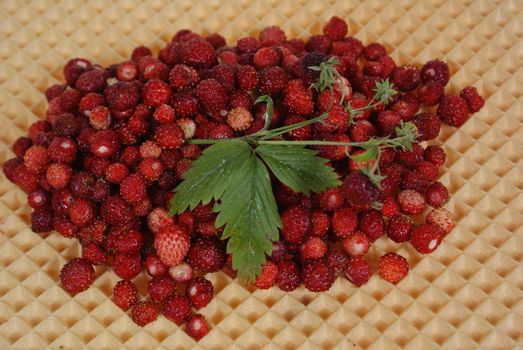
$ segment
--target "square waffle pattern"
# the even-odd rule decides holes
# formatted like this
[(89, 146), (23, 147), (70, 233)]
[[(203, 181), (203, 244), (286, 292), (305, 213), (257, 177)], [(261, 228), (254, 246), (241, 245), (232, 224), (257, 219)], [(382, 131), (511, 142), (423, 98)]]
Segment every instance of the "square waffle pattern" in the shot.
[(513, 349), (523, 345), (523, 2), (518, 0), (342, 1), (269, 0), (259, 1), (233, 0), (129, 1), (0, 1), (0, 164), (12, 156), (9, 145), (36, 120), (44, 115), (46, 104), (43, 92), (46, 86), (62, 80), (61, 69), (69, 58), (81, 56), (104, 65), (124, 60), (136, 45), (145, 44), (157, 52), (179, 28), (188, 28), (204, 34), (219, 32), (231, 43), (243, 35), (255, 35), (263, 27), (274, 24), (281, 26), (289, 37), (304, 37), (318, 32), (333, 13), (350, 21), (350, 33), (366, 43), (377, 41), (386, 44), (396, 62), (422, 64), (433, 57), (447, 60), (454, 74), (447, 90), (457, 92), (465, 86), (474, 85), (487, 100), (484, 109), (458, 130), (445, 126), (439, 139), (444, 145), (449, 158), (439, 180), (450, 187), (452, 198), (447, 207), (454, 212), (458, 225), (433, 255), (420, 257), (409, 245), (398, 245), (381, 238), (369, 251), (371, 261), (386, 251), (397, 251), (407, 257), (412, 268), (407, 278), (395, 287), (374, 275), (368, 284), (358, 289), (341, 277), (328, 293), (312, 294), (301, 288), (289, 294), (274, 288), (267, 291), (254, 290), (219, 272), (210, 276), (217, 293), (211, 304), (202, 311), (213, 326), (211, 332), (197, 344), (185, 332), (163, 317), (144, 328), (137, 327), (111, 300), (112, 288), (117, 279), (113, 272), (99, 267), (93, 288), (72, 298), (59, 287), (59, 268), (69, 259), (79, 255), (79, 245), (56, 234), (41, 235), (31, 232), (28, 221), (30, 211), (23, 193), (0, 174), (0, 349), (115, 349), (121, 347), (136, 349), (166, 348), (239, 349), (309, 349), (324, 348), (347, 349)]

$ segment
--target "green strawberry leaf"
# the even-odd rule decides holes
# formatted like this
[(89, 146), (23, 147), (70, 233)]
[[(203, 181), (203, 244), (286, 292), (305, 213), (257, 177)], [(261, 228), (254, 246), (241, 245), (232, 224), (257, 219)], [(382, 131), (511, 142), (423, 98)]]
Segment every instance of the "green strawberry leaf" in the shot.
[(297, 145), (278, 145), (264, 144), (257, 147), (255, 151), (264, 161), (276, 177), (283, 183), (296, 192), (301, 192), (308, 195), (312, 192), (320, 192), (328, 188), (337, 186), (341, 184), (337, 174), (332, 167), (326, 165), (327, 160), (318, 156), (316, 151)]

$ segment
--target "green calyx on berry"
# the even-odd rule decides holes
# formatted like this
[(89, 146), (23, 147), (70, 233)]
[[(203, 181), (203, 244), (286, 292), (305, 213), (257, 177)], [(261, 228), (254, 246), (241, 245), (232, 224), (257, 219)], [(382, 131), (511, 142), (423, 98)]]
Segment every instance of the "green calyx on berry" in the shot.
[[(175, 215), (194, 208), (199, 204), (215, 203), (213, 209), (217, 214), (216, 227), (225, 227), (221, 239), (228, 239), (227, 252), (232, 255), (232, 264), (241, 279), (252, 281), (259, 275), (268, 255), (272, 254), (272, 242), (278, 241), (281, 222), (271, 185), (269, 171), (280, 181), (294, 191), (308, 195), (312, 192), (319, 192), (341, 184), (334, 169), (327, 164), (327, 160), (318, 156), (316, 151), (305, 147), (314, 145), (353, 146), (363, 149), (363, 153), (348, 156), (357, 161), (365, 162), (366, 166), (359, 169), (379, 188), (382, 178), (379, 167), (379, 157), (383, 148), (390, 147), (410, 150), (417, 137), (417, 129), (413, 123), (403, 123), (396, 129), (396, 138), (373, 138), (364, 142), (344, 142), (313, 140), (295, 141), (282, 139), (282, 135), (294, 130), (323, 120), (328, 116), (330, 109), (317, 117), (297, 123), (269, 130), (272, 118), (273, 102), (268, 95), (257, 97), (256, 103), (266, 103), (265, 122), (261, 130), (253, 134), (231, 139), (191, 139), (187, 143), (209, 145), (195, 161), (185, 175), (185, 179), (174, 190), (174, 195), (170, 202), (170, 214)], [(334, 67), (340, 62), (333, 58), (309, 69), (320, 72), (318, 80), (310, 86), (317, 91), (330, 90), (334, 102), (334, 84), (340, 84), (342, 93), (340, 104), (344, 105), (345, 89), (342, 77)], [(373, 108), (381, 103), (388, 104), (396, 92), (389, 81), (377, 82), (374, 97), (367, 106), (355, 109), (345, 105), (351, 119), (364, 110)]]

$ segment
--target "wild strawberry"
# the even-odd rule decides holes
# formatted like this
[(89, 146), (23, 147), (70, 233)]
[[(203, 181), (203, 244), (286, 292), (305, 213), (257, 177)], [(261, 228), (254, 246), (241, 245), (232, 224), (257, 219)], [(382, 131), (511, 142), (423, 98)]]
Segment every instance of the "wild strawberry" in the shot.
[(134, 82), (117, 82), (116, 84), (107, 87), (104, 93), (106, 98), (107, 104), (111, 111), (115, 111), (120, 112), (129, 110), (135, 106), (140, 99), (140, 90), (138, 85)]
[(311, 52), (316, 51), (326, 54), (330, 50), (331, 44), (331, 39), (325, 35), (311, 35), (313, 36), (309, 37), (307, 41), (305, 46), (307, 51)]
[(190, 144), (191, 145), (186, 145), (181, 148), (182, 157), (185, 158), (192, 159), (196, 159), (200, 156), (202, 151), (198, 145)]
[(84, 72), (92, 69), (92, 64), (88, 60), (81, 58), (74, 58), (69, 60), (63, 69), (63, 74), (66, 81), (69, 85), (73, 85), (81, 74)]
[(398, 201), (400, 205), (402, 212), (406, 214), (413, 215), (417, 215), (423, 212), (425, 208), (426, 204), (423, 195), (418, 192), (414, 190), (407, 189), (402, 191), (398, 195)]
[(356, 212), (350, 208), (346, 207), (335, 210), (333, 214), (331, 219), (332, 227), (333, 231), (337, 237), (342, 238), (346, 238), (352, 233), (356, 230), (358, 223), (358, 218)]
[(82, 243), (89, 242), (102, 243), (107, 228), (107, 224), (103, 221), (99, 219), (94, 219), (90, 225), (79, 230), (78, 237)]
[(89, 93), (85, 95), (81, 98), (81, 99), (78, 107), (79, 111), (87, 115), (88, 112), (95, 108), (104, 104), (105, 102), (104, 98), (101, 94), (95, 93)]
[(347, 202), (353, 206), (362, 207), (368, 207), (374, 202), (380, 200), (381, 195), (379, 191), (371, 182), (368, 177), (358, 172), (352, 172), (344, 179), (343, 185)]
[(67, 263), (63, 266), (60, 272), (60, 278), (63, 288), (67, 291), (72, 294), (76, 294), (86, 290), (90, 287), (93, 282), (95, 278), (95, 273), (92, 265), (86, 260), (82, 258), (74, 258)]
[(149, 254), (146, 258), (144, 264), (145, 269), (148, 274), (152, 277), (160, 277), (164, 276), (167, 272), (168, 268), (160, 259), (156, 254)]
[(413, 119), (419, 108), (419, 103), (415, 95), (411, 94), (412, 93), (408, 93), (401, 96), (399, 100), (392, 104), (391, 109), (398, 113), (401, 117), (403, 121), (409, 121)]
[(305, 263), (303, 267), (301, 277), (304, 285), (309, 291), (316, 292), (326, 291), (330, 289), (335, 280), (336, 276), (333, 269), (328, 266), (324, 260), (312, 260)]
[(263, 29), (259, 34), (259, 41), (261, 45), (265, 47), (281, 45), (286, 39), (285, 34), (282, 29), (276, 26), (270, 26)]
[(114, 302), (117, 306), (124, 310), (127, 310), (138, 302), (138, 291), (134, 283), (128, 280), (120, 280), (115, 286), (113, 290), (113, 294)]
[(271, 261), (267, 261), (265, 265), (263, 266), (260, 274), (256, 278), (254, 284), (257, 288), (262, 289), (268, 289), (272, 287), (276, 282), (278, 274), (278, 266)]
[(451, 126), (459, 127), (463, 125), (469, 118), (469, 114), (467, 104), (465, 100), (459, 96), (453, 95), (446, 95), (442, 97), (442, 98), (438, 107), (437, 112), (442, 121)]
[(378, 43), (371, 43), (363, 49), (363, 54), (366, 60), (373, 61), (377, 60), (383, 56), (387, 55), (387, 53), (386, 48), (382, 45)]
[(48, 156), (47, 149), (41, 146), (32, 146), (24, 153), (24, 162), (27, 169), (37, 174), (44, 172), (46, 170), (48, 162)]
[(120, 234), (114, 244), (114, 252), (122, 254), (136, 254), (140, 253), (140, 251), (144, 244), (144, 239), (143, 235), (139, 230), (131, 229), (124, 233), (125, 234)]
[(214, 49), (212, 45), (208, 42), (204, 40), (190, 40), (181, 44), (178, 52), (181, 62), (189, 66), (197, 68), (206, 68), (212, 66), (216, 61), (216, 54)]
[(135, 204), (144, 199), (147, 195), (146, 188), (147, 190), (147, 184), (145, 180), (141, 175), (135, 173), (127, 176), (120, 184), (120, 194), (127, 202), (131, 204)]
[(223, 38), (220, 34), (214, 33), (206, 37), (205, 40), (206, 40), (216, 49), (223, 47), (226, 45), (226, 41), (224, 37)]
[(427, 254), (433, 252), (439, 246), (441, 242), (443, 237), (443, 233), (439, 227), (431, 224), (424, 224), (417, 227), (413, 230), (411, 239), (411, 243), (415, 249), (419, 252), (423, 254)]
[(75, 226), (82, 227), (88, 226), (94, 218), (95, 214), (92, 203), (86, 199), (78, 198), (72, 204), (69, 208), (69, 216), (71, 221)]
[(131, 317), (134, 322), (138, 325), (142, 327), (156, 320), (158, 315), (158, 312), (154, 304), (150, 302), (139, 302), (134, 305), (131, 312)]
[[(319, 150), (320, 156), (328, 159), (334, 161), (341, 160), (347, 157), (347, 153), (351, 151), (351, 146), (339, 145), (334, 146), (328, 145), (320, 145), (314, 147)], [(338, 133), (332, 134), (328, 133), (318, 137), (318, 138), (326, 141), (341, 142), (351, 142), (351, 139), (346, 134), (342, 133)]]
[(339, 273), (343, 271), (347, 268), (348, 264), (349, 258), (342, 250), (332, 250), (327, 253), (326, 258), (327, 265), (337, 273)]
[(220, 123), (212, 127), (212, 128), (209, 132), (209, 139), (223, 139), (232, 138), (234, 137), (234, 133), (232, 129), (226, 124), (224, 124)]
[(226, 91), (222, 85), (217, 81), (213, 79), (206, 79), (199, 83), (196, 89), (196, 95), (201, 105), (208, 111), (212, 113), (216, 113), (222, 111), (220, 110), (225, 109), (227, 99), (227, 95)]
[(17, 157), (23, 158), (23, 157), (28, 149), (32, 146), (32, 142), (29, 138), (25, 137), (19, 137), (14, 143), (12, 147), (13, 151)]
[(292, 291), (299, 287), (301, 281), (300, 274), (299, 270), (297, 266), (294, 262), (286, 260), (281, 260), (278, 264), (277, 270), (278, 272), (276, 279), (276, 283), (279, 288), (284, 291)]
[(397, 152), (396, 156), (396, 160), (400, 162), (403, 165), (410, 169), (414, 169), (423, 159), (423, 155), (424, 151), (422, 147), (417, 143), (412, 144), (412, 150), (405, 150)]
[(245, 65), (239, 65), (237, 69), (237, 73), (236, 78), (239, 88), (245, 91), (249, 91), (256, 88), (258, 81), (258, 76), (256, 70), (253, 66)]
[(187, 319), (186, 324), (186, 330), (189, 335), (195, 339), (198, 340), (202, 338), (207, 334), (209, 330), (209, 326), (205, 319), (204, 315), (196, 314), (197, 315), (192, 315)]
[(183, 64), (176, 64), (171, 70), (169, 74), (169, 81), (172, 87), (177, 91), (183, 91), (194, 87), (199, 81), (199, 77), (197, 72), (195, 69)]
[(355, 142), (364, 142), (369, 140), (372, 136), (376, 134), (376, 130), (374, 126), (369, 121), (365, 120), (361, 120), (353, 124), (350, 130), (350, 138)]
[(311, 91), (305, 86), (301, 80), (291, 80), (286, 86), (284, 90), (284, 103), (291, 113), (296, 113), (302, 115), (307, 115), (312, 113), (314, 109), (314, 104)]
[(239, 39), (236, 44), (236, 48), (239, 54), (252, 53), (256, 52), (257, 51), (259, 47), (259, 43), (257, 39), (253, 37), (246, 37)]
[(392, 74), (391, 81), (394, 85), (399, 91), (404, 92), (410, 91), (416, 88), (420, 83), (420, 71), (418, 67), (412, 66), (402, 66), (397, 68), (396, 68)]
[(407, 217), (400, 215), (396, 215), (391, 218), (387, 224), (386, 228), (387, 236), (392, 240), (397, 243), (408, 241), (411, 237), (411, 233), (413, 229), (413, 222)]
[(118, 134), (113, 130), (100, 130), (95, 133), (92, 138), (90, 144), (90, 150), (95, 156), (106, 159), (112, 157), (118, 150), (120, 146), (120, 142)]
[(175, 294), (166, 298), (163, 302), (163, 313), (165, 317), (174, 322), (178, 325), (181, 325), (189, 316), (191, 312), (191, 307), (189, 302), (187, 298)]
[(360, 231), (355, 231), (349, 235), (342, 241), (342, 245), (344, 250), (348, 255), (353, 256), (362, 256), (366, 254), (370, 246), (371, 242), (366, 234)]
[(131, 81), (135, 80), (138, 74), (138, 67), (134, 62), (130, 61), (126, 61), (119, 64), (117, 70), (116, 75), (119, 81)]
[(348, 31), (348, 27), (345, 21), (337, 16), (334, 16), (324, 25), (323, 30), (324, 34), (332, 40), (337, 41), (342, 40), (346, 36)]
[(399, 114), (395, 112), (390, 110), (386, 110), (379, 113), (378, 115), (377, 122), (381, 130), (383, 135), (392, 135), (397, 127), (399, 127), (402, 120)]
[(459, 95), (462, 99), (464, 99), (467, 105), (470, 112), (471, 113), (475, 113), (479, 111), (484, 106), (485, 102), (483, 98), (479, 95), (476, 88), (474, 87), (467, 87), (461, 91)]
[(430, 140), (436, 138), (440, 131), (441, 125), (441, 121), (435, 114), (428, 112), (422, 112), (424, 113), (417, 114), (412, 121), (416, 126), (418, 131), (418, 135), (417, 140), (420, 141)]
[[(310, 139), (312, 131), (312, 127), (309, 125), (307, 125), (293, 130), (288, 133), (289, 137), (293, 140), (301, 141)], [(295, 124), (301, 122), (305, 120), (305, 118), (297, 115), (292, 115), (288, 117), (284, 120), (284, 125), (290, 125)]]
[(171, 266), (169, 269), (169, 274), (173, 280), (177, 283), (186, 283), (190, 281), (193, 277), (194, 276), (193, 269), (186, 263), (182, 263), (180, 264), (175, 266)]
[(447, 189), (441, 182), (435, 182), (429, 186), (425, 194), (425, 197), (428, 204), (435, 208), (439, 208), (447, 202), (449, 198), (449, 194)]
[(444, 164), (446, 159), (446, 155), (444, 149), (440, 146), (435, 145), (431, 145), (426, 148), (424, 152), (424, 158), (425, 160), (430, 162), (438, 167), (443, 165)]
[(146, 180), (153, 181), (158, 179), (162, 173), (163, 169), (162, 163), (158, 159), (150, 158), (146, 158), (140, 163), (138, 168), (140, 173)]
[(443, 208), (434, 209), (429, 212), (426, 217), (426, 222), (433, 225), (438, 227), (442, 232), (444, 236), (451, 232), (454, 226), (454, 222), (453, 222), (451, 213), (447, 209)]
[(88, 243), (82, 244), (82, 257), (92, 264), (95, 265), (100, 265), (105, 263), (107, 255), (106, 254), (105, 250), (103, 250), (100, 246), (96, 244), (91, 242), (86, 242)]
[(171, 225), (163, 228), (157, 233), (154, 239), (154, 246), (161, 261), (168, 266), (173, 266), (181, 263), (189, 251), (190, 243), (188, 235), (182, 227), (175, 225)]
[(380, 257), (379, 261), (378, 274), (385, 280), (391, 283), (395, 284), (397, 283), (407, 276), (409, 269), (409, 265), (404, 257), (394, 252), (390, 252)]
[(309, 237), (304, 243), (300, 245), (299, 250), (300, 255), (302, 259), (320, 259), (324, 257), (328, 250), (328, 246), (321, 238), (317, 237)]
[(404, 172), (402, 175), (401, 189), (408, 189), (415, 190), (421, 193), (425, 192), (425, 191), (429, 184), (429, 182), (421, 173), (421, 172), (416, 169), (415, 170)]
[(163, 81), (159, 79), (151, 79), (144, 85), (142, 94), (143, 98), (145, 104), (149, 106), (158, 107), (169, 102), (172, 93), (171, 89), (168, 84)]
[[(14, 183), (18, 184), (15, 179), (16, 179), (18, 173), (15, 169), (24, 167), (28, 173), (30, 173), (25, 166), (21, 158), (15, 157), (5, 161), (2, 166), (4, 174), (8, 180)], [(28, 189), (30, 188), (22, 188), (24, 191), (29, 192), (36, 191), (38, 188), (38, 175), (31, 173), (34, 180), (34, 188)], [(28, 187), (33, 187), (32, 185)]]
[(177, 117), (181, 118), (186, 117), (190, 117), (197, 113), (200, 109), (200, 106), (196, 97), (192, 92), (180, 92), (172, 95), (171, 104)]
[(111, 163), (106, 169), (105, 173), (105, 177), (109, 182), (118, 184), (126, 178), (128, 174), (128, 169), (124, 164), (117, 162), (113, 163)]
[(282, 220), (282, 229), (281, 233), (284, 240), (292, 244), (300, 244), (304, 242), (311, 229), (311, 222), (310, 211), (300, 206), (294, 206), (285, 210), (281, 216)]
[(39, 189), (29, 193), (27, 197), (28, 203), (32, 208), (36, 208), (45, 207), (51, 204), (51, 194), (41, 189)]
[(278, 65), (280, 61), (280, 54), (274, 49), (270, 47), (261, 47), (255, 54), (253, 58), (253, 63), (259, 71), (260, 70), (272, 66)]
[(345, 275), (348, 280), (355, 285), (359, 287), (367, 283), (370, 278), (372, 274), (371, 268), (368, 262), (361, 256), (355, 256), (349, 258), (347, 269), (345, 271)]
[(53, 84), (45, 89), (44, 93), (47, 101), (49, 102), (60, 95), (63, 91), (67, 88), (68, 84)]
[(127, 279), (130, 280), (136, 277), (140, 273), (141, 269), (141, 260), (140, 255), (136, 254), (132, 255), (116, 254), (114, 257), (112, 266), (114, 271), (116, 275), (123, 279)]
[(151, 50), (147, 47), (143, 46), (139, 46), (135, 48), (134, 48), (131, 54), (131, 59), (133, 62), (137, 62), (141, 57), (151, 56), (152, 54)]
[(105, 106), (97, 106), (88, 113), (90, 125), (95, 129), (99, 130), (102, 129), (108, 129), (111, 124), (111, 117), (109, 109)]
[(227, 93), (232, 93), (235, 89), (235, 76), (236, 70), (235, 66), (226, 64), (218, 64), (211, 69), (209, 73), (209, 78), (215, 79), (217, 81), (223, 86)]
[(193, 160), (187, 159), (183, 159), (179, 161), (176, 166), (175, 171), (176, 178), (179, 180), (181, 180), (185, 178), (185, 172), (191, 167), (192, 161)]
[(36, 208), (31, 214), (31, 228), (33, 232), (39, 233), (51, 231), (54, 229), (53, 214), (46, 208)]
[(431, 81), (436, 83), (444, 87), (446, 86), (448, 82), (450, 77), (450, 73), (448, 65), (444, 62), (436, 59), (437, 60), (431, 60), (424, 64), (421, 70), (421, 79), (424, 83)]
[(80, 91), (85, 94), (91, 92), (102, 92), (106, 85), (106, 81), (109, 77), (109, 73), (106, 70), (95, 67), (94, 69), (84, 72), (80, 75), (76, 81), (74, 86)]
[(227, 123), (233, 130), (238, 131), (243, 131), (247, 129), (251, 124), (253, 122), (253, 118), (250, 112), (246, 109), (242, 107), (238, 107), (231, 110), (228, 114), (227, 119)]
[(51, 163), (47, 169), (46, 174), (46, 179), (49, 185), (55, 189), (62, 189), (68, 186), (71, 176), (73, 172), (69, 166), (63, 164), (55, 163)]
[(49, 146), (47, 152), (47, 154), (50, 160), (60, 163), (69, 163), (73, 162), (76, 157), (77, 153), (77, 146), (75, 142), (70, 139), (65, 137), (54, 137)]
[(418, 98), (421, 104), (425, 106), (432, 106), (437, 104), (444, 93), (444, 87), (439, 84), (432, 81), (428, 81), (428, 82), (421, 85), (417, 92), (418, 94)]
[(165, 276), (163, 277), (153, 277), (148, 283), (148, 292), (153, 302), (161, 302), (170, 295), (174, 294), (176, 290), (176, 286), (170, 276)]
[(324, 237), (327, 233), (330, 227), (330, 216), (326, 213), (322, 211), (318, 210), (313, 210), (311, 219), (312, 221), (312, 226), (310, 234), (311, 236), (320, 237)]
[(194, 269), (204, 272), (215, 272), (221, 269), (225, 263), (225, 251), (222, 242), (217, 238), (205, 238), (197, 240), (190, 248), (187, 257), (187, 263)]
[(184, 134), (182, 130), (176, 124), (172, 123), (162, 124), (157, 126), (154, 131), (154, 139), (162, 148), (167, 149), (175, 149), (179, 148), (183, 145), (184, 141)]
[[(263, 70), (258, 73), (258, 86), (261, 93), (266, 94), (272, 95), (276, 94), (280, 92), (285, 88), (288, 81), (289, 81), (289, 77), (285, 71), (281, 67), (273, 66)], [(309, 94), (305, 93), (303, 94), (307, 96)]]
[(345, 202), (345, 197), (341, 187), (334, 188), (328, 189), (318, 194), (317, 197), (319, 204), (323, 209), (327, 211), (331, 211), (339, 208), (343, 206)]
[(399, 214), (400, 210), (400, 209), (399, 205), (394, 197), (390, 196), (388, 196), (382, 200), (382, 205), (381, 212), (384, 217), (389, 218)]

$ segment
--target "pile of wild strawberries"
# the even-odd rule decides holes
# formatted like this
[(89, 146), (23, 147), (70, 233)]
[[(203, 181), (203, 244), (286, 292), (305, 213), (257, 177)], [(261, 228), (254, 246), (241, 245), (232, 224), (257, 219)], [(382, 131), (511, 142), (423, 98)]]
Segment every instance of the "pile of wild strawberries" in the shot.
[[(191, 138), (227, 139), (256, 132), (264, 126), (265, 104), (252, 104), (258, 95), (270, 95), (275, 103), (271, 128), (296, 123), (318, 115), (333, 106), (325, 121), (297, 129), (285, 136), (292, 140), (365, 141), (372, 137), (391, 135), (402, 120), (416, 124), (420, 142), (437, 138), (442, 122), (458, 128), (485, 103), (472, 86), (455, 95), (443, 92), (449, 80), (449, 67), (440, 60), (429, 61), (420, 68), (414, 65), (398, 66), (379, 42), (365, 46), (356, 38), (347, 36), (347, 23), (335, 16), (326, 23), (322, 34), (303, 39), (288, 39), (280, 28), (273, 26), (262, 30), (258, 38), (243, 37), (230, 47), (218, 33), (205, 38), (188, 30), (180, 30), (155, 58), (147, 47), (136, 47), (130, 60), (104, 68), (81, 58), (71, 59), (64, 68), (65, 84), (51, 86), (44, 92), (49, 103), (46, 118), (31, 125), (27, 137), (19, 137), (12, 147), (16, 156), (2, 165), (6, 177), (28, 193), (33, 232), (55, 231), (81, 242), (82, 257), (71, 260), (63, 268), (60, 276), (63, 287), (73, 294), (89, 289), (95, 277), (93, 265), (110, 264), (120, 280), (114, 288), (114, 302), (124, 310), (131, 309), (131, 317), (141, 327), (155, 320), (160, 312), (178, 325), (185, 323), (188, 334), (198, 339), (208, 332), (207, 321), (194, 311), (207, 305), (213, 297), (213, 286), (203, 275), (226, 267), (234, 275), (210, 204), (170, 218), (167, 205), (171, 192), (204, 147), (185, 142)], [(440, 146), (415, 144), (411, 152), (384, 148), (378, 163), (384, 178), (379, 189), (358, 171), (358, 163), (348, 158), (346, 151), (356, 155), (363, 150), (344, 146), (317, 146), (321, 156), (329, 159), (345, 184), (308, 197), (298, 194), (274, 180), (273, 188), (282, 218), (281, 240), (274, 244), (273, 253), (254, 284), (261, 290), (275, 285), (287, 292), (304, 285), (309, 291), (328, 291), (339, 273), (358, 287), (366, 283), (373, 272), (364, 257), (373, 241), (384, 235), (395, 242), (408, 242), (422, 254), (433, 252), (454, 226), (449, 212), (441, 206), (450, 198), (446, 187), (436, 180), (446, 154)], [(371, 103), (376, 82), (388, 78), (399, 92), (388, 106), (379, 105), (356, 116), (350, 124), (348, 112), (339, 105), (341, 89), (314, 92), (309, 85), (318, 78), (318, 72), (309, 69), (332, 57), (339, 59), (338, 71), (345, 79), (345, 102), (356, 108)], [(406, 259), (392, 251), (380, 257), (378, 275), (394, 284), (406, 276), (409, 268)], [(150, 277), (147, 300), (141, 299), (133, 280), (144, 269)], [(416, 226), (411, 217), (423, 214), (430, 205), (424, 224)]]

